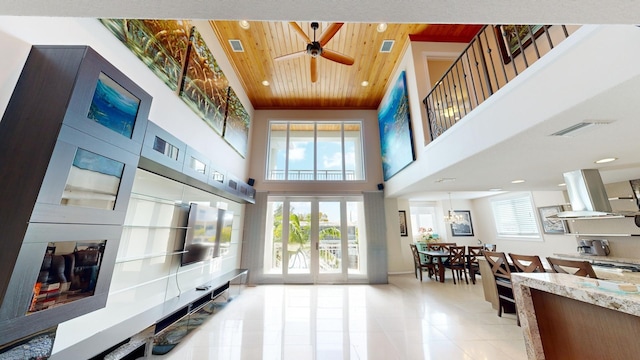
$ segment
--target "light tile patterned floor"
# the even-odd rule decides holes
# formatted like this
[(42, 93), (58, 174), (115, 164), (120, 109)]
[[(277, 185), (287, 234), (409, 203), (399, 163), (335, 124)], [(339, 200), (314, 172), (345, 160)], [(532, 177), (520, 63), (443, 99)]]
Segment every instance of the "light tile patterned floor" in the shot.
[(448, 278), (446, 284), (424, 279), (422, 283), (410, 275), (390, 275), (388, 285), (268, 285), (244, 288), (240, 294), (189, 335), (174, 349), (166, 355), (151, 358), (168, 360), (233, 359), (288, 359), (295, 360), (378, 359), (382, 360), (431, 359), (515, 360), (527, 358), (521, 328), (516, 325), (515, 316), (507, 314), (500, 318), (484, 299), (481, 284), (453, 284)]

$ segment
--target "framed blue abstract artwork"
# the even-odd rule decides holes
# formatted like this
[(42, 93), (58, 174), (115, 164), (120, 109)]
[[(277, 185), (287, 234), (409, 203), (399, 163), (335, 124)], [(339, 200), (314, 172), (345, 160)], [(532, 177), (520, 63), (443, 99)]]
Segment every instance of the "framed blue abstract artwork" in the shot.
[(412, 131), (411, 129), (408, 96), (406, 85), (406, 76), (404, 70), (398, 78), (396, 82), (386, 98), (384, 99), (378, 115), (381, 146), (381, 156), (384, 178), (385, 182), (415, 160)]

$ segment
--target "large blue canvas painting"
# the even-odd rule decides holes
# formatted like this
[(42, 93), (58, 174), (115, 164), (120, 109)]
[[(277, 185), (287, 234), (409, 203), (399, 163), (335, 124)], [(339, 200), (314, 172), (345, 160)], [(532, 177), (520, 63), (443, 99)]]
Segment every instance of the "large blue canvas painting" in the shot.
[(383, 101), (378, 117), (381, 146), (381, 152), (384, 180), (386, 181), (415, 160), (412, 134), (410, 120), (408, 96), (406, 85), (405, 71), (403, 71), (388, 95)]

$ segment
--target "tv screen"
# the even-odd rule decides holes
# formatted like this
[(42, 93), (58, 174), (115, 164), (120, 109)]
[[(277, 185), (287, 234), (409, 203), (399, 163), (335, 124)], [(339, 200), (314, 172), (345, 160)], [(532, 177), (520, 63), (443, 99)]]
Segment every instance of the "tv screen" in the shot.
[(190, 207), (184, 246), (183, 250), (186, 252), (181, 255), (181, 264), (182, 266), (212, 259), (218, 254), (219, 240), (217, 235), (218, 221), (218, 208), (192, 203)]

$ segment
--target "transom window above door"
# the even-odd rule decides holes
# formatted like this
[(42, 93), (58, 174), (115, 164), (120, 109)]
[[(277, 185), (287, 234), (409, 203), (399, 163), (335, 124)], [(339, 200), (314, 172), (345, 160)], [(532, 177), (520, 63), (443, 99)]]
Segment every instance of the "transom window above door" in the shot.
[(364, 161), (362, 141), (362, 121), (333, 121), (329, 122), (307, 121), (271, 121), (269, 128), (269, 141), (267, 159), (266, 180), (301, 181), (354, 181), (365, 180), (364, 169)]

